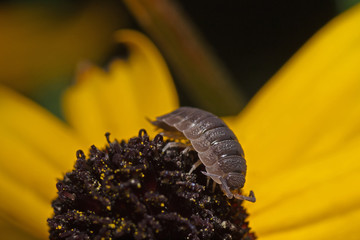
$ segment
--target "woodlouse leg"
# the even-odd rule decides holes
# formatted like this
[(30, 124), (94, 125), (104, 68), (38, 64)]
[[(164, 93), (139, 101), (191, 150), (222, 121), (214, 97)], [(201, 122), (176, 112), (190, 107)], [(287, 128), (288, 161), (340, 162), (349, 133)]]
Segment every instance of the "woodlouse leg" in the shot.
[(188, 173), (189, 174), (191, 174), (196, 168), (202, 164), (201, 160), (198, 160), (197, 162), (192, 165), (192, 167)]
[(188, 153), (189, 151), (194, 150), (193, 146), (192, 145), (188, 145), (181, 153), (181, 154), (185, 154), (184, 155)]
[(163, 153), (170, 148), (178, 147), (179, 148), (185, 148), (189, 145), (179, 142), (168, 142), (164, 147), (162, 151), (162, 153)]
[(232, 198), (233, 196), (233, 195), (230, 190), (226, 183), (225, 179), (218, 175), (210, 173), (203, 171), (202, 172), (203, 174), (207, 176), (212, 178), (214, 180), (213, 191), (213, 192), (215, 191), (215, 187), (216, 183), (221, 183), (220, 186), (222, 190), (226, 195), (228, 198)]
[(230, 190), (230, 189), (227, 184), (225, 179), (221, 177), (220, 176), (220, 180), (222, 184), (221, 183), (221, 188), (222, 190), (229, 199), (231, 199), (233, 197), (233, 193)]
[(216, 183), (217, 182), (213, 181), (212, 190), (213, 194), (215, 191)]
[[(215, 189), (217, 184), (214, 180), (212, 183), (212, 193), (216, 192), (215, 191)], [(206, 187), (209, 187), (209, 182), (210, 184), (211, 177), (207, 176)]]
[(245, 196), (238, 194), (234, 194), (234, 196), (236, 199), (245, 200), (252, 202), (255, 202), (256, 200), (255, 196), (253, 191), (250, 191), (249, 196)]
[(207, 176), (206, 187), (208, 187), (210, 182), (210, 180), (211, 178)]

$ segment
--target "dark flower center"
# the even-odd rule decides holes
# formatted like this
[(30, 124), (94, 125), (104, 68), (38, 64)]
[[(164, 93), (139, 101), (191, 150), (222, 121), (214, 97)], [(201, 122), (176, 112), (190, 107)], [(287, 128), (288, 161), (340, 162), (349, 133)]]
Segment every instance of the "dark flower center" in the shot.
[(168, 149), (163, 154), (162, 150), (166, 143), (161, 135), (157, 135), (154, 139), (150, 140), (145, 130), (140, 130), (138, 137), (132, 138), (127, 142), (110, 141), (107, 133), (108, 145), (102, 151), (92, 145), (88, 159), (80, 149), (77, 153), (77, 160), (73, 171), (66, 173), (63, 180), (59, 180), (56, 186), (58, 190), (58, 196), (52, 203), (54, 210), (54, 216), (48, 220), (50, 231), (50, 239), (197, 239), (255, 239), (255, 233), (251, 233), (246, 220), (247, 215), (239, 200), (227, 198), (217, 185), (214, 190), (210, 185), (206, 176), (201, 173), (202, 165), (192, 173), (187, 173), (198, 159), (197, 153), (193, 150), (186, 154), (181, 153), (182, 149), (177, 147)]

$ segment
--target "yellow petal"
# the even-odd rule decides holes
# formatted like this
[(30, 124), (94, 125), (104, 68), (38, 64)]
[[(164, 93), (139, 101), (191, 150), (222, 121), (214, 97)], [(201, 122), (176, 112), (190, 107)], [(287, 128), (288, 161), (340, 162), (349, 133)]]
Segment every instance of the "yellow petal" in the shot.
[(13, 240), (17, 240), (21, 239), (32, 240), (39, 239), (28, 234), (17, 227), (11, 224), (7, 221), (3, 219), (0, 218), (0, 239)]
[(351, 211), (335, 215), (331, 218), (326, 219), (322, 221), (310, 224), (306, 226), (302, 226), (294, 229), (285, 230), (281, 232), (260, 238), (263, 240), (286, 240), (290, 239), (295, 240), (299, 239), (320, 240), (336, 239), (357, 240), (359, 239), (359, 229), (358, 224), (356, 224), (360, 222), (360, 209), (358, 208)]
[[(7, 137), (12, 136), (14, 140), (30, 148), (43, 159), (47, 159), (47, 164), (52, 165), (59, 173), (71, 169), (74, 163), (76, 150), (86, 147), (79, 136), (75, 135), (70, 128), (48, 112), (33, 102), (7, 88), (0, 86), (0, 115), (1, 113), (0, 123), (1, 137), (5, 142)], [(0, 161), (6, 161), (2, 159)], [(6, 151), (6, 146), (4, 150)]]
[[(157, 50), (153, 43), (149, 41), (146, 37), (138, 32), (127, 30), (117, 31), (116, 37), (117, 41), (125, 44), (129, 47), (130, 55), (129, 61), (119, 61), (118, 64), (124, 64), (124, 69), (129, 70), (129, 76), (128, 80), (133, 86), (134, 96), (136, 93), (136, 98), (133, 99), (139, 109), (139, 113), (144, 116), (151, 117), (158, 116), (166, 112), (173, 110), (178, 107), (178, 96), (173, 81), (166, 64), (160, 53)], [(118, 77), (118, 73), (121, 77), (122, 68), (114, 66), (114, 78)], [(144, 120), (142, 116), (141, 120)]]
[[(360, 163), (355, 156), (359, 156), (360, 136), (356, 140), (348, 141), (347, 145), (329, 152), (300, 167), (293, 169), (274, 175), (267, 181), (255, 186), (256, 193), (258, 201), (251, 207), (251, 224), (259, 235), (266, 236), (300, 228), (309, 228), (313, 224), (322, 224), (332, 218), (339, 218), (346, 222), (347, 225), (356, 225), (357, 221), (349, 222), (341, 216), (360, 208), (360, 192), (356, 186), (360, 181)], [(310, 236), (305, 239), (319, 239)], [(360, 216), (353, 216), (359, 219)]]
[[(61, 177), (61, 171), (59, 171), (45, 158), (30, 145), (21, 141), (12, 135), (12, 132), (8, 132), (6, 129), (2, 129), (2, 133), (0, 139), (0, 146), (2, 146), (2, 151), (0, 151), (0, 171), (7, 175), (18, 184), (35, 192), (45, 201), (49, 203), (56, 195), (56, 178)], [(19, 211), (23, 212), (27, 209), (22, 209), (19, 205)], [(2, 193), (3, 195), (3, 189), (0, 189)], [(1, 178), (0, 181), (4, 181)]]
[(146, 121), (146, 117), (153, 117), (172, 110), (178, 106), (177, 95), (170, 75), (166, 65), (155, 47), (146, 37), (139, 33), (129, 30), (122, 30), (117, 33), (117, 40), (127, 45), (129, 49), (129, 57), (127, 60), (121, 59), (116, 60), (111, 64), (107, 73), (95, 67), (91, 67), (80, 75), (80, 81), (74, 86), (68, 90), (64, 96), (64, 105), (66, 117), (72, 126), (82, 135), (86, 136), (89, 142), (101, 146), (104, 144), (104, 132), (111, 132), (112, 136), (118, 138), (126, 138), (134, 136), (140, 128), (147, 128), (150, 132), (154, 128)]
[(4, 172), (0, 171), (0, 187), (1, 191), (0, 198), (0, 208), (1, 218), (5, 220), (5, 222), (12, 222), (22, 229), (30, 233), (32, 235), (44, 239), (48, 236), (48, 229), (46, 219), (51, 216), (52, 210), (50, 203), (46, 202), (35, 193), (31, 189), (18, 184), (4, 174)]
[(76, 160), (75, 155), (76, 150), (83, 147), (79, 139), (72, 133), (70, 129), (49, 113), (29, 100), (4, 87), (0, 87), (0, 113), (2, 117), (0, 119), (0, 146), (2, 146), (0, 153), (0, 189), (1, 193), (0, 202), (0, 215), (7, 221), (11, 221), (15, 224), (38, 237), (47, 237), (47, 231), (46, 219), (51, 216), (51, 201), (56, 195), (56, 179), (61, 177), (63, 173), (71, 168)]
[[(328, 223), (341, 222), (339, 226), (345, 226), (347, 219), (344, 215), (348, 214), (358, 219), (358, 215), (350, 213), (359, 209), (360, 192), (353, 187), (360, 182), (360, 169), (358, 158), (360, 154), (359, 144), (360, 116), (360, 72), (359, 68), (360, 50), (360, 4), (336, 18), (315, 35), (269, 82), (257, 95), (232, 125), (245, 150), (248, 166), (248, 172), (246, 188), (254, 190), (257, 200), (256, 204), (247, 204), (250, 212), (250, 222), (260, 237), (281, 235), (286, 232), (295, 234), (296, 229), (314, 230), (306, 239), (321, 239), (312, 236), (322, 236), (321, 227)], [(354, 222), (347, 222), (349, 231), (355, 231)], [(351, 239), (348, 234), (337, 239)], [(333, 233), (339, 229), (328, 228)], [(288, 239), (301, 239), (289, 237)]]

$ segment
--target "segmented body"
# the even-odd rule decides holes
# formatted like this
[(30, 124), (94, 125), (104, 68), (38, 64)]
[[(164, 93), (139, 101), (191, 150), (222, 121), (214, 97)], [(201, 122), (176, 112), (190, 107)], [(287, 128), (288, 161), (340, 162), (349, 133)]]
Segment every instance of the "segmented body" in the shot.
[(232, 192), (232, 190), (243, 188), (245, 182), (246, 168), (246, 162), (244, 158), (244, 152), (235, 135), (222, 120), (213, 114), (200, 109), (189, 107), (182, 107), (170, 113), (157, 117), (155, 121), (150, 122), (162, 129), (164, 135), (177, 138), (186, 138), (197, 152), (200, 160), (205, 165), (206, 171), (204, 174), (212, 178), (216, 183), (221, 184), (221, 188), (230, 199), (234, 196), (237, 198), (255, 202), (255, 198), (250, 191), (250, 197), (246, 197)]

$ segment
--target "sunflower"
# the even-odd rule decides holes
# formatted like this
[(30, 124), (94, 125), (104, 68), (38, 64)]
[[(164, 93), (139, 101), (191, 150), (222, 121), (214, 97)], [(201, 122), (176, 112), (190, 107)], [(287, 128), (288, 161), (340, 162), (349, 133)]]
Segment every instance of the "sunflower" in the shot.
[[(357, 224), (360, 219), (360, 192), (356, 187), (360, 180), (360, 137), (359, 133), (360, 105), (360, 73), (358, 65), (360, 58), (360, 4), (331, 21), (322, 29), (266, 84), (239, 115), (226, 118), (230, 128), (234, 130), (246, 153), (248, 172), (244, 191), (254, 190), (258, 201), (254, 204), (244, 203), (249, 213), (250, 225), (261, 239), (357, 239), (360, 233)], [(155, 135), (145, 117), (154, 117), (173, 110), (178, 107), (177, 95), (164, 61), (154, 47), (144, 36), (132, 31), (122, 31), (117, 34), (118, 39), (129, 47), (129, 59), (114, 60), (107, 72), (93, 66), (88, 66), (79, 74), (77, 83), (65, 93), (63, 105), (68, 125), (64, 123), (31, 101), (4, 87), (0, 88), (1, 135), (0, 140), (2, 145), (0, 165), (0, 215), (1, 237), (7, 239), (48, 238), (46, 220), (53, 213), (49, 202), (56, 197), (55, 182), (73, 167), (75, 150), (85, 149), (92, 144), (104, 147), (103, 132), (109, 132), (124, 139), (131, 137), (141, 128), (147, 128), (151, 137)]]

